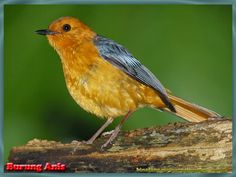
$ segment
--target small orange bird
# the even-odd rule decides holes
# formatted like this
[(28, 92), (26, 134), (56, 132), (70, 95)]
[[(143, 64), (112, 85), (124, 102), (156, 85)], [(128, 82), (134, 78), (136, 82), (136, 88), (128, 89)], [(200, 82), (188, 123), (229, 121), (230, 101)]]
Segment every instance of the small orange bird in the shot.
[(70, 94), (73, 98), (83, 109), (107, 120), (103, 126), (86, 142), (91, 144), (115, 118), (123, 115), (124, 117), (112, 133), (109, 139), (102, 147), (106, 147), (110, 143), (111, 143), (118, 134), (123, 124), (133, 112), (139, 108), (147, 106), (169, 112), (186, 120), (192, 122), (198, 122), (206, 120), (209, 118), (221, 118), (221, 116), (215, 112), (188, 102), (169, 93), (151, 71), (143, 65), (130, 53), (121, 45), (112, 40), (99, 35), (94, 32), (87, 26), (78, 19), (71, 17), (62, 17), (50, 24), (48, 29), (41, 30), (37, 30), (36, 33), (42, 35), (46, 35), (51, 45), (57, 52), (61, 58), (66, 84)]

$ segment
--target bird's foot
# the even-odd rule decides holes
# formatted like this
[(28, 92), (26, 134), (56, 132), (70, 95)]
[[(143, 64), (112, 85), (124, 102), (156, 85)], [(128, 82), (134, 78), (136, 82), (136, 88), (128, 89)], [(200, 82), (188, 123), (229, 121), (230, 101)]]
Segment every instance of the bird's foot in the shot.
[(115, 130), (110, 130), (112, 131), (109, 131), (102, 133), (102, 136), (112, 135), (114, 131)]
[(108, 146), (110, 142), (106, 141), (108, 142), (104, 143), (101, 147), (101, 150), (104, 151), (107, 146)]
[(105, 150), (103, 149), (105, 148), (110, 144), (112, 144), (112, 142), (117, 136), (120, 131), (120, 128), (116, 128), (116, 129), (109, 132), (107, 132), (103, 133), (103, 136), (107, 135), (108, 133), (108, 135), (111, 134), (110, 138), (101, 146), (101, 150)]
[(84, 142), (82, 141), (80, 141), (74, 140), (70, 143), (74, 145), (74, 147), (70, 153), (72, 154), (70, 155), (73, 155), (81, 144)]
[(74, 140), (70, 143), (74, 145), (75, 145), (75, 146), (71, 152), (72, 156), (74, 154), (81, 144), (91, 144), (94, 142), (90, 140), (86, 141), (83, 141), (85, 140), (81, 141)]

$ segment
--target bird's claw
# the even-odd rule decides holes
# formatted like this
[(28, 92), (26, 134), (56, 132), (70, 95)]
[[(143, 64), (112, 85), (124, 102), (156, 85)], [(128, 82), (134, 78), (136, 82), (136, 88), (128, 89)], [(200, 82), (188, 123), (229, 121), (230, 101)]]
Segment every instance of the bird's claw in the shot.
[[(101, 146), (101, 150), (105, 150), (103, 149), (105, 148), (109, 145), (112, 145), (113, 140), (115, 139), (117, 135), (117, 131), (112, 131), (112, 134), (110, 131), (109, 134), (111, 133), (111, 135), (109, 139)], [(107, 132), (106, 131), (106, 133), (107, 133)]]
[(101, 146), (101, 150), (104, 151), (105, 149), (105, 147), (106, 149), (109, 144), (112, 144), (109, 140)]
[(72, 156), (76, 151), (78, 149), (79, 145), (81, 145), (83, 142), (75, 140), (74, 139), (71, 143), (71, 144), (75, 144), (75, 146), (70, 153), (71, 153)]
[(92, 144), (92, 142), (83, 140), (84, 141), (80, 141), (74, 140), (70, 143), (73, 144), (75, 144), (75, 146), (71, 152), (72, 156), (73, 155), (81, 144)]
[(112, 135), (114, 131), (115, 130), (110, 130), (112, 131), (109, 131), (102, 133), (102, 136)]

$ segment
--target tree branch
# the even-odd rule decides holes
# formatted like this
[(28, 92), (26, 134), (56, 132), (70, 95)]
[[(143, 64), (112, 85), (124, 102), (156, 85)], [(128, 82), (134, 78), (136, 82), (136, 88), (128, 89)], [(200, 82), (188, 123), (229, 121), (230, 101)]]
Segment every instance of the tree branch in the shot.
[(78, 146), (76, 152), (72, 153), (77, 143), (73, 142), (69, 144), (63, 144), (59, 142), (35, 139), (28, 142), (25, 146), (13, 147), (10, 153), (9, 161), (18, 164), (45, 164), (46, 162), (55, 163), (59, 162), (66, 164), (67, 172), (155, 172), (232, 172), (232, 122), (228, 119), (222, 120), (215, 120), (196, 123), (178, 123), (170, 124), (160, 127), (154, 127), (121, 132), (118, 137), (110, 147), (102, 151), (100, 147), (109, 137), (109, 135), (103, 135), (96, 140), (94, 144), (90, 145), (82, 143)]

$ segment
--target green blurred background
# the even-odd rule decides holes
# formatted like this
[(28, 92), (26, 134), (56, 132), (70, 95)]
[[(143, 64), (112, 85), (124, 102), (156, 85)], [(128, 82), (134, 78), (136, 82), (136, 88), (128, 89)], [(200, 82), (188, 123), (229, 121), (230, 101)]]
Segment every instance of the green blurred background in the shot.
[[(73, 101), (66, 88), (59, 57), (44, 36), (35, 35), (34, 31), (38, 29), (44, 29), (54, 20), (62, 16), (71, 16), (78, 17), (99, 34), (111, 38), (124, 46), (157, 76), (162, 83), (176, 95), (213, 110), (223, 115), (232, 116), (232, 7), (225, 5), (5, 5), (4, 12), (4, 130), (5, 162), (9, 153), (10, 147), (22, 145), (34, 138), (53, 140), (67, 142), (76, 139), (88, 139), (105, 121), (84, 111)], [(124, 126), (124, 130), (160, 125), (182, 120), (167, 113), (163, 113), (149, 108), (143, 108), (134, 113)], [(120, 119), (119, 117), (107, 130), (113, 129)]]

